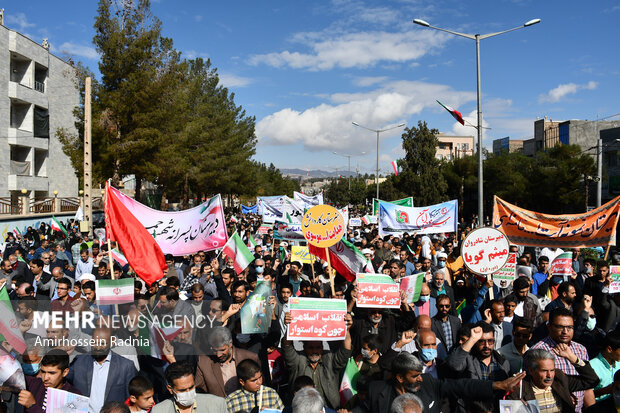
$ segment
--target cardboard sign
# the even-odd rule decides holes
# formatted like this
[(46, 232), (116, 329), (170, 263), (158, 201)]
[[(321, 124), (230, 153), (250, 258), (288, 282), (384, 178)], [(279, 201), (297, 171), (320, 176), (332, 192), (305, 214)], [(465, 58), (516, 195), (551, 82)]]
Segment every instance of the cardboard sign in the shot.
[(500, 288), (506, 288), (516, 277), (516, 253), (510, 253), (505, 265), (498, 271), (493, 274), (493, 280), (496, 285)]
[(552, 276), (564, 276), (565, 281), (573, 274), (572, 261), (572, 252), (564, 252), (564, 253), (557, 255), (550, 265), (549, 272)]
[(303, 264), (311, 264), (312, 262), (311, 256), (309, 250), (307, 246), (292, 246), (291, 251), (291, 262), (295, 261), (299, 261)]
[(611, 282), (609, 288), (609, 293), (611, 294), (620, 292), (620, 266), (610, 266), (609, 269), (611, 277)]
[(346, 333), (346, 325), (345, 318), (347, 311), (347, 305), (346, 300), (313, 298), (306, 298), (296, 297), (289, 300), (291, 318), (291, 322), (288, 327), (287, 336), (287, 340), (316, 340), (331, 341), (344, 340)]
[(342, 238), (346, 231), (346, 226), (343, 218), (339, 211), (328, 205), (317, 205), (306, 211), (302, 221), (302, 228), (303, 234), (306, 240), (313, 245), (318, 247), (325, 248), (329, 247), (337, 243)]
[(401, 301), (400, 296), (400, 290), (399, 286), (389, 275), (377, 274), (362, 274), (357, 274), (357, 285), (358, 291), (357, 302), (357, 306), (361, 308), (400, 308)]
[(267, 333), (271, 324), (272, 307), (269, 304), (269, 298), (272, 294), (271, 283), (262, 281), (258, 283), (256, 288), (247, 299), (240, 311), (241, 326), (242, 334), (250, 334)]
[(273, 229), (273, 224), (262, 224), (258, 229), (258, 233), (262, 235), (266, 235), (270, 229)]
[(508, 259), (509, 255), (509, 243), (507, 238), (504, 234), (497, 230), (492, 228), (484, 227), (472, 231), (463, 241), (461, 253), (465, 264), (470, 271), (477, 274), (487, 275), (495, 273), (503, 267)]

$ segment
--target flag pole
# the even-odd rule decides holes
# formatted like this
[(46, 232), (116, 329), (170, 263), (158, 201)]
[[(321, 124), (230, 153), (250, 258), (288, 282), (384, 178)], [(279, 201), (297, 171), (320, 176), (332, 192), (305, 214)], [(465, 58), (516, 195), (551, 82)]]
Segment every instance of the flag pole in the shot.
[(334, 277), (333, 270), (331, 264), (329, 249), (328, 247), (325, 247), (326, 256), (328, 265), (328, 272), (330, 280), (330, 282), (332, 297), (336, 296), (335, 295)]

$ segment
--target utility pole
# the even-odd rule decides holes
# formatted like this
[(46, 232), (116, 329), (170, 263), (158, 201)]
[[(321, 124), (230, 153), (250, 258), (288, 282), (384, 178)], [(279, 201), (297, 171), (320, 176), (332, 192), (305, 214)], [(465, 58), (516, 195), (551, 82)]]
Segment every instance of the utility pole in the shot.
[(84, 174), (83, 178), (84, 184), (84, 217), (85, 221), (82, 221), (80, 230), (89, 234), (92, 235), (92, 223), (93, 219), (92, 210), (92, 150), (91, 132), (92, 128), (91, 115), (91, 78), (86, 76), (85, 83), (84, 120), (84, 165), (83, 163)]

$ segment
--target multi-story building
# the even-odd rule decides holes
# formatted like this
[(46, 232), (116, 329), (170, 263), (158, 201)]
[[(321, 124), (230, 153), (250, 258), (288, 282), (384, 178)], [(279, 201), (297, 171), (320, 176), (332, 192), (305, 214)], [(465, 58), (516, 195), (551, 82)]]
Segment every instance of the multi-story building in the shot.
[(509, 136), (504, 138), (498, 139), (493, 140), (493, 154), (498, 155), (502, 153), (502, 152), (511, 153), (522, 151), (524, 142), (523, 140), (511, 140)]
[(456, 158), (460, 158), (469, 155), (471, 156), (475, 153), (474, 136), (452, 136), (441, 133), (437, 136), (438, 142), (439, 140), (436, 150), (436, 158), (450, 160)]
[(5, 57), (0, 60), (0, 196), (15, 200), (24, 193), (32, 198), (41, 198), (49, 196), (74, 197), (78, 195), (78, 179), (68, 157), (64, 153), (55, 132), (60, 128), (64, 128), (71, 133), (75, 133), (73, 110), (79, 103), (79, 92), (76, 85), (76, 72), (72, 66), (49, 51), (49, 45), (45, 39), (41, 45), (19, 33), (4, 26), (0, 16), (0, 54)]

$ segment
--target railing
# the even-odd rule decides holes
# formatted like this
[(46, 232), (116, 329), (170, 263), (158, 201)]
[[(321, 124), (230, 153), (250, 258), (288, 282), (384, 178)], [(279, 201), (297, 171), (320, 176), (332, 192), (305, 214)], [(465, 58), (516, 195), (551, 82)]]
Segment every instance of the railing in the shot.
[(49, 213), (54, 212), (54, 198), (31, 198), (30, 202), (29, 213)]
[(22, 207), (21, 199), (13, 199), (10, 197), (0, 197), (0, 214), (7, 215), (5, 214), (12, 215), (16, 215), (21, 213)]
[(33, 88), (37, 91), (43, 93), (45, 92), (45, 85), (43, 82), (35, 81), (34, 84), (35, 87)]
[(77, 211), (80, 204), (80, 201), (78, 197), (73, 197), (69, 198), (57, 198), (60, 202), (60, 211), (63, 212), (68, 212)]

